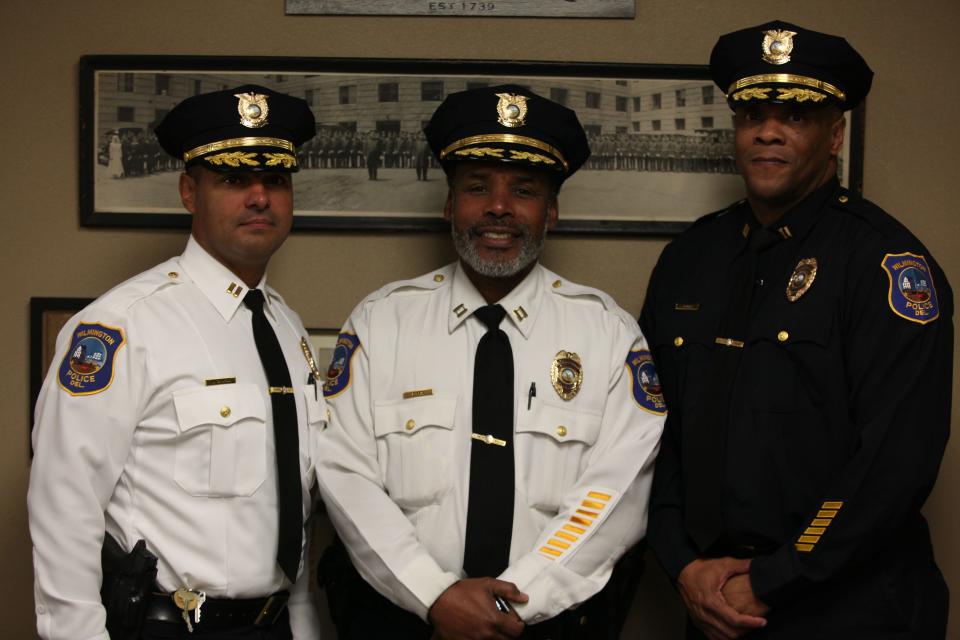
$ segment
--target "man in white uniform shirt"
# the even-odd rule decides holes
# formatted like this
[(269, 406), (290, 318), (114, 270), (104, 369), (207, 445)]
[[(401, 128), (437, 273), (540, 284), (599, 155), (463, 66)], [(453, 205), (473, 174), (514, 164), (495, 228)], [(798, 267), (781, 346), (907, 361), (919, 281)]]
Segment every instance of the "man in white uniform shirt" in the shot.
[[(518, 86), (499, 86), (448, 95), (425, 130), (432, 150), (448, 174), (449, 191), (443, 215), (450, 221), (459, 261), (415, 279), (389, 284), (359, 303), (342, 330), (324, 389), (331, 411), (331, 427), (321, 435), (317, 473), (322, 496), (354, 567), (376, 591), (350, 588), (342, 575), (324, 575), (340, 638), (414, 638), (601, 637), (595, 626), (614, 621), (588, 618), (575, 609), (604, 588), (618, 559), (644, 535), (651, 475), (665, 410), (655, 379), (649, 351), (635, 321), (601, 291), (572, 283), (537, 264), (546, 234), (557, 222), (559, 187), (590, 155), (586, 137), (574, 112)], [(327, 561), (323, 573), (337, 565)]]
[(292, 172), (297, 170), (296, 147), (315, 134), (314, 118), (306, 102), (253, 85), (187, 98), (168, 114), (155, 133), (166, 151), (186, 164), (178, 185), (183, 206), (192, 214), (192, 232), (184, 253), (116, 286), (70, 320), (57, 338), (57, 356), (47, 376), (37, 406), (28, 504), (34, 555), (37, 626), (43, 640), (145, 638), (315, 639), (320, 630), (307, 589), (305, 520), (310, 511), (316, 437), (327, 417), (302, 321), (266, 283), (267, 262), (288, 236), (292, 221)]

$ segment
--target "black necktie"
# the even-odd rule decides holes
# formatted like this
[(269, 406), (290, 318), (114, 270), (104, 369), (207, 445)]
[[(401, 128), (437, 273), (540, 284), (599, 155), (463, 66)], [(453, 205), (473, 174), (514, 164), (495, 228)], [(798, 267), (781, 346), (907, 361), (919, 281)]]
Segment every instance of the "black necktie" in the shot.
[(686, 488), (685, 515), (685, 528), (703, 553), (717, 542), (724, 530), (723, 516), (725, 467), (725, 456), (733, 388), (744, 349), (748, 348), (747, 335), (756, 285), (757, 265), (760, 253), (781, 239), (779, 235), (769, 229), (757, 228), (751, 231), (745, 248), (733, 262), (727, 310), (719, 328), (718, 342), (713, 349), (711, 378), (714, 382), (701, 400), (684, 432), (682, 445), (684, 452), (684, 477)]
[(260, 290), (250, 289), (244, 298), (244, 303), (252, 312), (252, 327), (257, 350), (267, 377), (272, 407), (277, 469), (279, 514), (279, 528), (277, 562), (292, 583), (296, 580), (301, 553), (303, 525), (302, 518), (302, 499), (300, 479), (297, 412), (290, 375), (278, 339), (263, 311), (264, 297)]
[(508, 336), (498, 327), (506, 312), (500, 305), (490, 305), (477, 309), (473, 314), (489, 328), (478, 343), (475, 359), (472, 408), (473, 426), (469, 495), (463, 569), (469, 577), (497, 576), (508, 567), (511, 541), (514, 501), (514, 453), (513, 449), (514, 383), (513, 355)]

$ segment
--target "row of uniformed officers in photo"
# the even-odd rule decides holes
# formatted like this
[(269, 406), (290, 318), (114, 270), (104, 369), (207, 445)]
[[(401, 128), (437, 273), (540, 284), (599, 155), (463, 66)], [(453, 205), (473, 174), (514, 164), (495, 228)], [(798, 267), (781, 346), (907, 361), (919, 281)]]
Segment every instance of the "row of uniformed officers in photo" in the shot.
[(459, 260), (418, 277), (388, 284), (361, 300), (344, 324), (330, 363), (316, 361), (301, 319), (266, 282), (266, 264), (291, 231), (297, 153), (316, 131), (306, 102), (254, 85), (187, 98), (155, 130), (163, 149), (184, 166), (178, 189), (193, 226), (183, 253), (109, 290), (65, 325), (38, 403), (29, 498), (38, 634), (45, 640), (129, 638), (314, 639), (321, 635), (308, 566), (311, 515), (324, 508), (337, 532), (317, 571), (340, 639), (618, 638), (640, 578), (644, 540), (678, 591), (688, 613), (688, 638), (944, 638), (949, 601), (921, 508), (934, 484), (950, 427), (953, 295), (941, 269), (920, 241), (885, 211), (840, 185), (836, 177), (846, 112), (869, 92), (873, 71), (844, 39), (773, 21), (720, 37), (709, 70), (734, 112), (736, 161), (747, 198), (699, 220), (665, 247), (651, 278), (639, 322), (603, 292), (548, 270), (537, 259), (558, 218), (561, 186), (590, 156), (588, 141), (574, 111), (514, 85), (449, 94), (425, 128), (426, 139), (449, 184), (443, 210)]

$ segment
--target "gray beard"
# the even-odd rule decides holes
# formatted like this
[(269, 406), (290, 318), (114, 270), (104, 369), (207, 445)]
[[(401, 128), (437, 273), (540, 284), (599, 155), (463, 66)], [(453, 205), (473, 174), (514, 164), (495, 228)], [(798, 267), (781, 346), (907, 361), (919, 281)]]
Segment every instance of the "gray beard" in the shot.
[(513, 229), (520, 231), (522, 244), (520, 252), (512, 259), (482, 259), (473, 240), (480, 236), (485, 225), (476, 225), (464, 230), (458, 230), (455, 224), (451, 224), (451, 233), (456, 251), (461, 259), (477, 273), (482, 276), (498, 278), (514, 276), (536, 261), (544, 246), (547, 230), (546, 225), (539, 238), (534, 238), (528, 226), (519, 225), (507, 225), (501, 222), (497, 226), (509, 226)]

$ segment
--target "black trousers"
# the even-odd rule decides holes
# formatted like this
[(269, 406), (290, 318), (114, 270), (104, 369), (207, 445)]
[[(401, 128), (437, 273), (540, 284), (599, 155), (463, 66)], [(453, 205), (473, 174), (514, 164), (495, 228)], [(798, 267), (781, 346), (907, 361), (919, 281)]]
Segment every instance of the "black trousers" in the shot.
[(288, 612), (284, 610), (272, 626), (260, 628), (249, 626), (220, 631), (206, 631), (200, 626), (195, 626), (195, 632), (190, 634), (184, 622), (173, 623), (160, 621), (148, 620), (144, 622), (141, 640), (292, 640), (292, 634), (290, 629)]
[[(430, 640), (433, 629), (417, 616), (397, 606), (381, 595), (364, 580), (352, 565), (340, 540), (336, 539), (324, 553), (318, 572), (322, 587), (326, 590), (331, 616), (338, 633), (338, 640), (374, 640), (382, 638), (393, 640)], [(576, 609), (566, 611), (549, 620), (527, 627), (522, 637), (525, 640), (618, 640), (642, 572), (643, 548), (641, 543), (629, 551), (616, 566), (610, 580), (603, 590)]]

